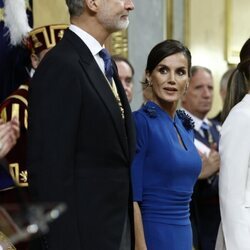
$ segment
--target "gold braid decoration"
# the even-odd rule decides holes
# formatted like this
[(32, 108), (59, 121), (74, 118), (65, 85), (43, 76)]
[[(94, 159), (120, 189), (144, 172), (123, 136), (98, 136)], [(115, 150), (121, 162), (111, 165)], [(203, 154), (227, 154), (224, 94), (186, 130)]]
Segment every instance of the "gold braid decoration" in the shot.
[(4, 8), (0, 8), (0, 22), (3, 21), (4, 21)]
[(10, 164), (9, 165), (9, 171), (12, 177), (18, 186), (23, 187), (27, 187), (29, 185), (28, 182), (28, 174), (27, 170), (21, 171), (20, 172), (19, 164), (17, 163), (12, 163)]

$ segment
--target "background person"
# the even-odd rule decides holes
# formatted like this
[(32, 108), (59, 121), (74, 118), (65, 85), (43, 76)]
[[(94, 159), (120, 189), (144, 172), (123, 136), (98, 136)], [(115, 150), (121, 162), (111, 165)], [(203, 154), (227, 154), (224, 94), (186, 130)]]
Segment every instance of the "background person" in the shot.
[(173, 40), (165, 40), (154, 47), (149, 54), (146, 69), (146, 83), (152, 90), (152, 99), (134, 113), (134, 117), (136, 125), (137, 139), (137, 148), (135, 157), (132, 166), (132, 180), (133, 190), (135, 225), (135, 249), (141, 250), (144, 249), (152, 250), (159, 249), (181, 249), (192, 250), (192, 232), (189, 217), (189, 205), (194, 185), (200, 172), (201, 166), (201, 160), (199, 155), (193, 142), (193, 126), (192, 119), (186, 115), (184, 111), (176, 111), (178, 102), (185, 93), (188, 87), (190, 74), (191, 62), (191, 55), (188, 49), (182, 45), (179, 41)]
[[(20, 136), (16, 143), (8, 153), (5, 158), (7, 162), (5, 168), (0, 170), (0, 177), (2, 185), (0, 185), (0, 203), (20, 203), (19, 194), (20, 191), (24, 200), (20, 202), (25, 202), (29, 201), (28, 187), (29, 183), (28, 179), (27, 162), (26, 156), (27, 154), (27, 140), (28, 118), (28, 99), (29, 79), (23, 83), (9, 96), (0, 104), (0, 117), (6, 122), (11, 121), (13, 117), (16, 117), (20, 126)], [(40, 62), (49, 50), (62, 38), (64, 31), (69, 25), (59, 24), (61, 25), (49, 25), (36, 28), (29, 32), (29, 36), (26, 40), (26, 45), (29, 49), (30, 53), (30, 59), (32, 67), (31, 76), (33, 75)], [(19, 250), (24, 250), (28, 249), (28, 241), (16, 244), (16, 248)], [(15, 190), (16, 185), (22, 188), (21, 190)]]
[(28, 33), (33, 25), (32, 6), (32, 0), (24, 0), (8, 1), (0, 0), (0, 104), (8, 96), (17, 89), (19, 85), (29, 79), (28, 67), (30, 66), (29, 51), (22, 43), (23, 38), (27, 37)]
[(134, 69), (132, 65), (126, 58), (121, 56), (116, 55), (112, 57), (116, 64), (118, 70), (118, 74), (121, 82), (125, 90), (129, 103), (131, 103), (133, 96), (133, 83)]
[[(28, 117), (28, 97), (29, 81), (27, 81), (22, 84), (9, 96), (1, 103), (0, 108), (0, 117), (6, 122), (11, 120), (15, 116), (19, 120), (20, 128), (20, 137), (16, 144), (6, 156), (9, 166), (9, 170), (12, 176), (5, 176), (10, 180), (6, 181), (10, 184), (4, 187), (4, 189), (13, 187), (13, 183), (10, 179), (14, 178), (17, 185), (21, 187), (28, 187), (28, 176), (26, 159), (27, 141)], [(36, 28), (29, 32), (29, 36), (27, 40), (27, 45), (31, 52), (30, 57), (32, 68), (32, 75), (38, 66), (40, 62), (49, 50), (62, 38), (64, 31), (68, 26), (63, 24), (59, 24), (57, 25), (49, 25), (41, 27)], [(5, 200), (9, 202), (16, 200), (16, 196), (15, 191), (12, 196), (9, 191), (5, 196)]]
[(191, 72), (190, 84), (186, 94), (182, 99), (181, 104), (185, 111), (187, 111), (194, 121), (194, 127), (195, 143), (202, 157), (202, 171), (196, 184), (192, 198), (191, 209), (191, 217), (194, 235), (194, 245), (196, 249), (207, 250), (214, 250), (218, 229), (220, 222), (220, 215), (218, 191), (218, 174), (220, 163), (218, 148), (220, 124), (207, 118), (207, 115), (211, 109), (213, 98), (213, 79), (211, 71), (205, 67), (193, 66)]
[(127, 231), (130, 218), (128, 214), (133, 206), (130, 196), (130, 166), (134, 151), (134, 129), (130, 107), (124, 90), (117, 74), (113, 67), (110, 55), (103, 48), (104, 42), (112, 32), (127, 28), (129, 21), (129, 12), (135, 8), (131, 0), (118, 1), (114, 0), (103, 1), (91, 0), (67, 0), (71, 20), (71, 24), (59, 44), (49, 52), (40, 64), (31, 82), (29, 105), (28, 167), (31, 193), (33, 200), (41, 202), (63, 202), (67, 204), (68, 209), (65, 214), (51, 225), (49, 234), (45, 236), (30, 249), (66, 250), (70, 249), (81, 250), (99, 249), (108, 250), (121, 250), (128, 242)]
[[(229, 80), (232, 74), (235, 70), (235, 68), (230, 68), (232, 69), (228, 69), (223, 75), (220, 81), (220, 94), (222, 102), (223, 106), (224, 105), (225, 97), (226, 97), (227, 87)], [(216, 116), (211, 119), (214, 120), (219, 123), (222, 123), (221, 110)]]

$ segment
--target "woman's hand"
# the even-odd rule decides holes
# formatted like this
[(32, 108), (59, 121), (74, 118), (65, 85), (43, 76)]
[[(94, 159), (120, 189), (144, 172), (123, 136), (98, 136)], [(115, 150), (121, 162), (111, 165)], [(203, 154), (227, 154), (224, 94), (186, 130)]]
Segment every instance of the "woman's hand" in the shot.
[(0, 121), (0, 159), (6, 156), (6, 155), (12, 148), (16, 143), (16, 142), (20, 135), (20, 127), (18, 119), (15, 116), (11, 121), (4, 123), (4, 122), (1, 118)]
[(141, 212), (139, 205), (137, 202), (136, 202), (133, 203), (134, 213), (134, 218), (135, 236), (135, 250), (147, 250), (147, 248), (144, 233), (143, 225), (142, 221)]

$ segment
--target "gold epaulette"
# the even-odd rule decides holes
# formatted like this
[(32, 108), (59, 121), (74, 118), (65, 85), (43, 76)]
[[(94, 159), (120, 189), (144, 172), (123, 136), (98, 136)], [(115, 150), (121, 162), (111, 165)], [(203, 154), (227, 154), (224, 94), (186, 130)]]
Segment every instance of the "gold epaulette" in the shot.
[[(28, 103), (27, 99), (22, 96), (17, 94), (12, 94), (14, 95), (10, 95), (6, 100), (12, 99), (13, 98), (19, 100), (25, 104), (27, 107), (28, 105)], [(29, 88), (28, 85), (20, 85), (21, 86), (17, 89), (19, 90), (24, 90), (28, 91)]]
[[(25, 128), (28, 129), (28, 110), (27, 112), (28, 103), (27, 99), (23, 96), (18, 94), (19, 93), (14, 94), (5, 99), (5, 100), (3, 103), (3, 107), (0, 114), (1, 118), (6, 122), (14, 117), (16, 117)], [(21, 122), (20, 113), (20, 102), (23, 103), (25, 107), (23, 112), (24, 112), (23, 116), (23, 120)], [(17, 92), (20, 90), (26, 90), (28, 93), (28, 85), (21, 85), (16, 92)], [(19, 102), (17, 103), (14, 101), (11, 104), (11, 100), (18, 100)], [(7, 113), (7, 112), (11, 112), (12, 113)], [(6, 102), (6, 106), (4, 106), (5, 104)]]
[(4, 21), (4, 8), (0, 8), (0, 22), (3, 21)]

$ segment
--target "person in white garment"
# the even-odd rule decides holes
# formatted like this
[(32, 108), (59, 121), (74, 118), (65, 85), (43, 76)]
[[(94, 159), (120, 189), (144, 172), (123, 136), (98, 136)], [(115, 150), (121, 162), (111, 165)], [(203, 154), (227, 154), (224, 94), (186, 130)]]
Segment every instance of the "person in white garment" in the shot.
[(219, 148), (221, 163), (219, 185), (219, 190), (221, 217), (221, 224), (217, 240), (216, 250), (226, 249), (227, 250), (250, 250), (250, 39), (248, 39), (243, 46), (240, 53), (240, 61), (228, 85), (227, 93), (222, 114), (225, 120), (222, 127)]

